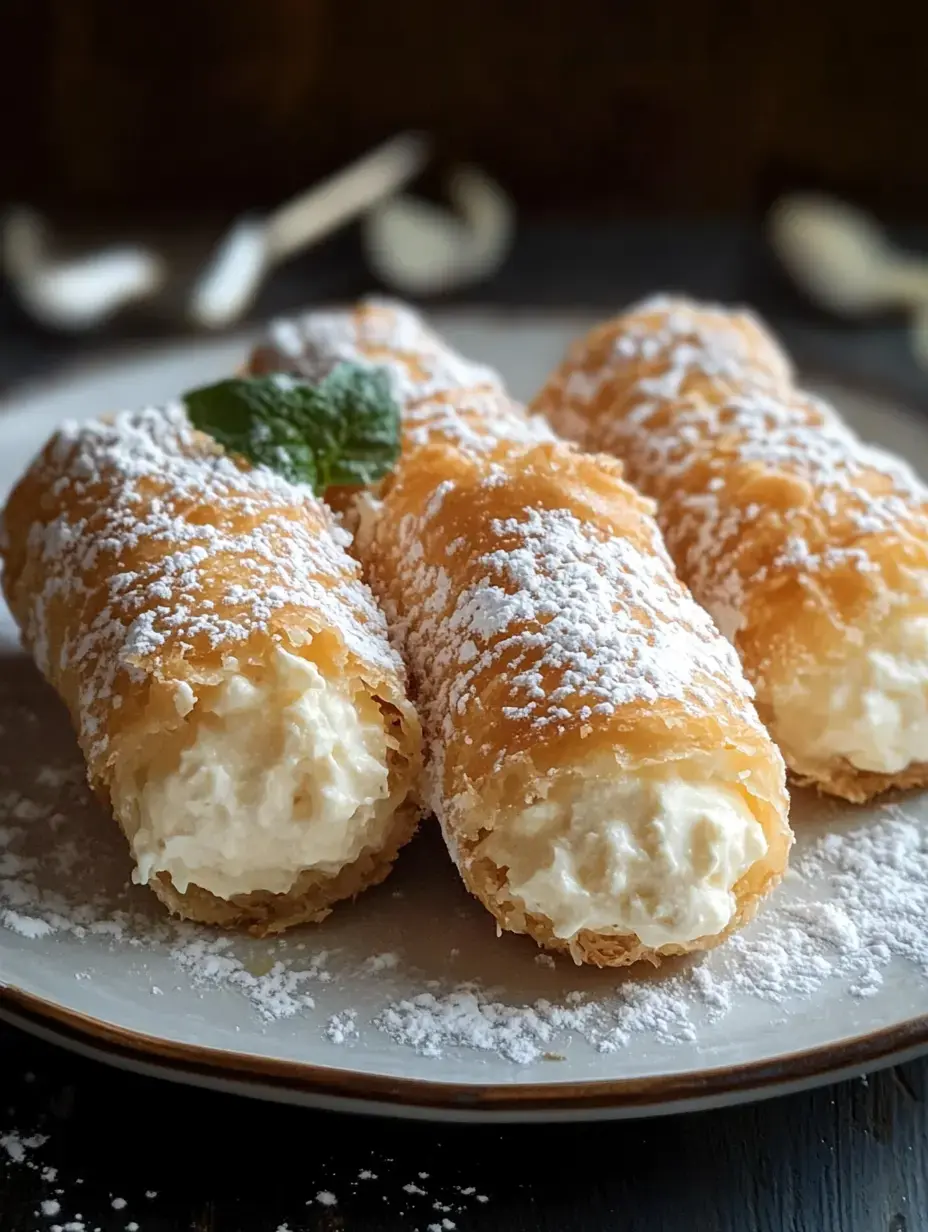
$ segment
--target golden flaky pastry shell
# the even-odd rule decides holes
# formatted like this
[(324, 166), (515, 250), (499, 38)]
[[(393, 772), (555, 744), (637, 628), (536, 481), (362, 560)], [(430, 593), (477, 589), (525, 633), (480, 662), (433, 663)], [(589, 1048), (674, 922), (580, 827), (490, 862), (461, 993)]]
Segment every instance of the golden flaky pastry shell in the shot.
[(858, 440), (828, 405), (795, 387), (789, 360), (755, 316), (673, 298), (656, 298), (599, 327), (575, 344), (531, 405), (559, 431), (585, 448), (606, 450), (622, 459), (628, 480), (656, 501), (658, 520), (679, 575), (735, 645), (756, 694), (759, 714), (782, 744), (796, 780), (852, 801), (862, 801), (888, 789), (928, 784), (928, 763), (912, 764), (896, 775), (859, 771), (843, 758), (813, 762), (777, 728), (773, 697), (814, 667), (850, 654), (896, 603), (928, 616), (928, 491), (904, 463)]
[(465, 883), (504, 929), (528, 934), (546, 948), (569, 951), (577, 961), (613, 966), (715, 945), (723, 935), (654, 951), (634, 937), (584, 932), (569, 941), (556, 937), (550, 920), (530, 914), (509, 892), (505, 870), (486, 857), (482, 841), (514, 805), (535, 795), (541, 783), (601, 754), (614, 758), (619, 773), (723, 748), (735, 783), (743, 770), (751, 773), (755, 811), (768, 839), (768, 852), (735, 887), (738, 906), (732, 928), (744, 922), (784, 871), (791, 841), (782, 759), (758, 721), (736, 655), (674, 576), (648, 503), (625, 483), (615, 460), (579, 454), (507, 396), (498, 377), (452, 353), (411, 310), (379, 302), (342, 313), (317, 313), (277, 326), (255, 357), (256, 371), (284, 370), (318, 377), (343, 359), (386, 367), (403, 410), (404, 448), (399, 464), (375, 494), (360, 500), (355, 550), (407, 662), (426, 740), (426, 795)]
[(307, 869), (287, 894), (253, 893), (225, 901), (195, 886), (181, 894), (163, 874), (151, 888), (172, 911), (187, 918), (266, 933), (325, 916), (333, 903), (382, 879), (416, 825), (421, 736), (400, 660), (387, 642), (386, 622), (343, 544), (346, 538), (320, 500), (266, 471), (228, 458), (210, 439), (192, 430), (180, 405), (117, 415), (108, 421), (66, 426), (56, 434), (16, 486), (4, 511), (4, 590), (26, 646), (71, 713), (94, 790), (109, 804), (116, 770), (129, 770), (187, 722), (176, 702), (188, 685), (197, 691), (219, 681), (229, 655), (243, 665), (263, 663), (277, 645), (308, 657), (377, 699), (392, 734), (391, 795), (398, 804), (384, 844), (333, 875)]

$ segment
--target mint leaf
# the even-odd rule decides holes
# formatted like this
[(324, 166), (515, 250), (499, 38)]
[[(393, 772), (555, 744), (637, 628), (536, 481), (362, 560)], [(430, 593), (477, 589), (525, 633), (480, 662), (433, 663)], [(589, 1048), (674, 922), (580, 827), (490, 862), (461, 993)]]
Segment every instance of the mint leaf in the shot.
[(391, 471), (400, 453), (400, 412), (385, 371), (341, 363), (317, 386), (283, 374), (226, 380), (185, 394), (184, 400), (192, 425), (208, 434), (229, 451), (275, 471), (290, 481), (308, 484), (317, 495), (332, 486), (368, 486)]
[[(400, 450), (400, 410), (391, 393), (389, 377), (385, 371), (351, 364), (340, 364), (317, 389), (322, 406), (330, 416), (331, 447), (325, 459), (325, 486), (367, 486), (390, 472), (398, 459)], [(317, 403), (316, 414), (321, 418)]]

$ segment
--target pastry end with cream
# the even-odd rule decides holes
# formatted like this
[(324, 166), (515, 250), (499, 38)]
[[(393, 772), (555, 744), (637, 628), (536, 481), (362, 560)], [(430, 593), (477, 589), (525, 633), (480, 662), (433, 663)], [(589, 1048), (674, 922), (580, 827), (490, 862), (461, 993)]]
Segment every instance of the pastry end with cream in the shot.
[(752, 916), (756, 900), (779, 879), (790, 843), (781, 785), (753, 782), (751, 771), (738, 769), (738, 758), (722, 750), (622, 770), (615, 759), (601, 754), (551, 778), (540, 777), (517, 805), (499, 813), (462, 860), (466, 877), (495, 885), (497, 903), (508, 903), (509, 925), (532, 934), (545, 948), (566, 951), (578, 961), (611, 966), (644, 959), (651, 961), (714, 945)]
[(353, 690), (350, 678), (326, 671), (324, 664), (277, 646), (267, 660), (253, 665), (226, 658), (219, 681), (196, 690), (185, 682), (175, 687), (174, 701), (181, 723), (144, 748), (142, 758), (118, 769), (112, 786), (113, 804), (123, 819), (136, 865), (135, 879), (156, 889), (167, 880), (178, 895), (200, 890), (228, 903), (248, 894), (287, 895), (309, 875), (324, 885), (367, 854), (387, 846), (399, 802), (391, 770), (392, 752), (388, 716), (359, 681)]
[(779, 680), (767, 693), (770, 731), (798, 776), (811, 782), (827, 782), (852, 801), (867, 798), (881, 787), (921, 783), (928, 778), (928, 610), (924, 603), (902, 599), (891, 606), (887, 614), (853, 628), (830, 656), (811, 663), (788, 680)]

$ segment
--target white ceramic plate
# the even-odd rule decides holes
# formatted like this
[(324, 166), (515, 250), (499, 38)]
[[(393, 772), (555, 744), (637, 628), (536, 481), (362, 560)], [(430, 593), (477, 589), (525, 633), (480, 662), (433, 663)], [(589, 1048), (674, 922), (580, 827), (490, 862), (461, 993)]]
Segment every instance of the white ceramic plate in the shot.
[[(793, 804), (799, 869), (746, 934), (742, 949), (723, 948), (705, 962), (651, 975), (582, 971), (563, 961), (549, 967), (524, 938), (496, 937), (491, 919), (466, 895), (432, 827), (406, 851), (388, 882), (322, 924), (274, 942), (218, 938), (207, 931), (170, 926), (149, 892), (129, 885), (129, 864), (118, 829), (75, 786), (81, 766), (61, 707), (19, 652), (8, 612), (0, 620), (0, 923), (0, 1014), (38, 1033), (119, 1064), (187, 1081), (320, 1106), (426, 1117), (526, 1119), (635, 1116), (760, 1097), (895, 1061), (928, 1046), (928, 974), (896, 935), (885, 954), (873, 914), (857, 942), (832, 919), (859, 878), (835, 861), (811, 856), (825, 831), (871, 835), (887, 824), (903, 827), (907, 870), (928, 859), (920, 850), (928, 799), (917, 794), (902, 801), (909, 822), (887, 821), (884, 811), (822, 805), (800, 793)], [(0, 496), (59, 420), (162, 399), (233, 369), (246, 350), (242, 340), (178, 348), (73, 373), (0, 403)], [(586, 321), (582, 319), (489, 317), (443, 316), (437, 323), (465, 352), (499, 366), (518, 395), (529, 396)], [(863, 434), (899, 451), (928, 474), (928, 427), (879, 400), (831, 391)], [(395, 1038), (397, 1022), (424, 1032), (418, 1044)], [(448, 1042), (453, 1020), (461, 1027), (462, 1041)], [(533, 1020), (524, 1009), (541, 1001)]]

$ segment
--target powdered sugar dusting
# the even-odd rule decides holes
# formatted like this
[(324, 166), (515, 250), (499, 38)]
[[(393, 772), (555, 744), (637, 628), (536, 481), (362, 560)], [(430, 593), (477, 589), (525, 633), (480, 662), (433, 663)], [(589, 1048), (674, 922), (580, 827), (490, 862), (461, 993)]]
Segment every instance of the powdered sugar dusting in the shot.
[(26, 639), (43, 673), (56, 681), (75, 673), (79, 681), (78, 718), (82, 745), (93, 769), (106, 757), (111, 729), (126, 695), (157, 674), (163, 680), (169, 663), (218, 648), (232, 655), (257, 632), (281, 639), (279, 619), (284, 612), (311, 630), (337, 630), (348, 650), (377, 673), (401, 673), (399, 659), (389, 650), (383, 618), (345, 549), (347, 538), (308, 490), (287, 483), (266, 468), (244, 469), (192, 430), (181, 405), (117, 415), (112, 422), (64, 425), (6, 509), (6, 533), (11, 545), (5, 584)]
[[(643, 551), (633, 540), (611, 534), (608, 526), (584, 522), (568, 509), (529, 509), (519, 518), (497, 519), (479, 527), (485, 551), (467, 566), (467, 585), (453, 586), (444, 563), (416, 552), (416, 545), (440, 535), (442, 509), (429, 506), (395, 525), (382, 523), (371, 548), (372, 578), (419, 688), (418, 705), (431, 745), (429, 784), (432, 804), (440, 818), (446, 811), (445, 755), (453, 741), (482, 723), (480, 683), (492, 671), (502, 717), (541, 731), (563, 729), (565, 724), (602, 724), (628, 706), (673, 699), (695, 714), (711, 708), (756, 726), (748, 687), (733, 650), (676, 580), (653, 522), (642, 522), (649, 539)], [(478, 505), (499, 480), (491, 467), (477, 485), (473, 500)], [(386, 541), (395, 575), (389, 579), (379, 577), (379, 547)]]
[[(599, 737), (628, 708), (671, 701), (688, 714), (728, 719), (766, 743), (775, 772), (783, 766), (759, 725), (747, 683), (732, 649), (676, 579), (648, 506), (618, 479), (617, 468), (580, 455), (536, 426), (495, 380), (482, 383), (416, 316), (400, 306), (364, 305), (347, 315), (316, 314), (292, 328), (279, 325), (270, 346), (257, 351), (255, 368), (291, 367), (315, 374), (320, 365), (357, 357), (401, 372), (395, 383), (406, 431), (402, 458), (376, 504), (365, 503), (355, 546), (410, 671), (428, 747), (426, 793), (459, 867), (471, 860), (455, 832), (468, 825), (474, 835), (489, 798), (485, 788), (513, 755), (572, 730)], [(497, 753), (495, 762), (463, 751), (478, 731)], [(594, 490), (588, 502), (576, 494)]]
[(554, 441), (555, 437), (546, 420), (539, 415), (527, 415), (522, 407), (498, 391), (475, 389), (455, 393), (454, 397), (428, 398), (409, 406), (404, 416), (404, 429), (407, 446), (422, 447), (437, 439), (447, 441), (472, 454), (490, 452), (501, 443), (524, 445)]
[(260, 1016), (269, 1021), (289, 1018), (315, 1005), (314, 999), (306, 990), (306, 985), (319, 979), (324, 970), (317, 967), (295, 969), (283, 961), (273, 962), (267, 971), (259, 975), (251, 972), (233, 951), (233, 941), (227, 937), (204, 936), (188, 927), (178, 927), (179, 937), (170, 946), (171, 957), (196, 985), (208, 987), (229, 987), (241, 992), (252, 1002)]
[(326, 1037), (332, 1044), (343, 1044), (358, 1037), (357, 1020), (357, 1011), (350, 1009), (340, 1013), (334, 1014), (328, 1019), (325, 1030)]
[(297, 318), (277, 320), (270, 326), (267, 355), (259, 351), (253, 362), (256, 368), (279, 370), (282, 359), (290, 370), (308, 380), (319, 381), (341, 362), (368, 362), (387, 371), (396, 397), (404, 407), (408, 402), (432, 397), (451, 389), (485, 387), (501, 389), (501, 378), (492, 368), (469, 361), (447, 346), (428, 328), (418, 314), (396, 301), (369, 297), (357, 310), (311, 312)]
[(8, 1159), (15, 1163), (23, 1163), (27, 1157), (27, 1153), (37, 1149), (44, 1145), (48, 1140), (46, 1136), (39, 1134), (23, 1136), (14, 1131), (0, 1135), (0, 1148), (5, 1154)]
[[(50, 762), (40, 775), (20, 764), (14, 776), (31, 784), (25, 793), (9, 787), (12, 768), (0, 769), (0, 825), (5, 833), (0, 878), (0, 929), (12, 930), (12, 951), (40, 954), (63, 941), (79, 945), (74, 972), (106, 987), (106, 955), (115, 948), (131, 953), (138, 988), (154, 991), (148, 964), (158, 961), (163, 999), (195, 989), (206, 1021), (216, 1012), (224, 1024), (248, 1021), (224, 1001), (214, 1012), (212, 998), (243, 997), (263, 1029), (290, 1022), (331, 1048), (383, 1046), (383, 1036), (431, 1061), (475, 1051), (522, 1067), (561, 1059), (580, 1043), (607, 1055), (647, 1047), (710, 1046), (731, 1036), (724, 1023), (762, 1002), (783, 1022), (826, 1006), (833, 1015), (843, 996), (864, 1003), (880, 996), (885, 982), (902, 963), (912, 988), (928, 980), (928, 841), (924, 797), (862, 811), (824, 805), (799, 792), (794, 804), (799, 842), (791, 871), (757, 920), (700, 961), (620, 976), (578, 972), (568, 960), (543, 966), (531, 962), (531, 947), (510, 937), (501, 983), (497, 943), (482, 911), (451, 882), (440, 850), (410, 852), (412, 864), (402, 901), (385, 894), (359, 934), (373, 949), (346, 948), (354, 924), (348, 912), (319, 938), (314, 930), (267, 944), (164, 920), (146, 889), (128, 884), (128, 863), (119, 835), (89, 800), (71, 761)], [(432, 921), (444, 912), (455, 928), (455, 975), (449, 972), (446, 941), (426, 953), (422, 947), (423, 920)], [(0, 1143), (8, 1157), (37, 1149), (14, 1135)], [(5, 913), (48, 926), (23, 932)], [(377, 948), (390, 935), (393, 949)]]
[(396, 301), (370, 298), (350, 312), (314, 312), (272, 323), (267, 343), (255, 351), (250, 364), (255, 373), (284, 369), (310, 380), (319, 381), (341, 362), (370, 365), (386, 372), (402, 410), (405, 448), (422, 446), (438, 438), (473, 452), (486, 452), (502, 441), (527, 444), (555, 439), (543, 416), (527, 416), (523, 408), (506, 397), (498, 374), (486, 366), (469, 361), (445, 344), (414, 311)]
[(784, 1017), (823, 993), (825, 986), (836, 982), (853, 999), (877, 996), (893, 963), (908, 963), (913, 978), (928, 983), (928, 828), (896, 804), (881, 808), (875, 821), (821, 836), (800, 852), (781, 890), (761, 918), (695, 964), (677, 972), (622, 980), (604, 998), (577, 991), (557, 1002), (543, 998), (530, 1004), (509, 1004), (479, 985), (463, 984), (446, 993), (424, 992), (389, 1005), (375, 1024), (396, 1041), (437, 1059), (460, 1047), (494, 1053), (520, 1065), (536, 1062), (570, 1035), (580, 1037), (604, 1054), (628, 1048), (634, 1036), (644, 1035), (663, 1045), (714, 1039), (713, 1027), (734, 1011), (744, 998), (763, 1000)]
[(535, 404), (561, 432), (589, 447), (617, 453), (626, 463), (631, 481), (658, 500), (661, 528), (683, 578), (730, 636), (741, 627), (746, 599), (763, 583), (788, 576), (811, 579), (807, 592), (814, 595), (814, 579), (846, 570), (862, 574), (879, 569), (879, 547), (890, 540), (928, 543), (928, 491), (905, 462), (859, 440), (828, 404), (794, 388), (789, 362), (752, 313), (657, 296), (632, 308), (626, 316), (577, 343)]
[[(716, 636), (710, 621), (677, 584), (655, 525), (644, 519), (647, 540), (644, 550), (596, 525), (582, 522), (566, 508), (526, 510), (523, 517), (493, 521), (489, 530), (496, 547), (481, 556), (479, 578), (456, 595), (444, 564), (425, 559), (422, 545), (442, 523), (444, 498), (455, 490), (455, 481), (436, 476), (436, 487), (419, 516), (406, 516), (395, 529), (398, 550), (390, 555), (401, 574), (390, 595), (380, 586), (395, 637), (416, 669), (426, 698), (426, 722), (437, 746), (477, 700), (473, 682), (490, 667), (497, 668), (513, 693), (505, 712), (528, 717), (539, 727), (564, 721), (576, 710), (584, 722), (641, 700), (688, 699), (696, 708), (714, 705), (713, 682), (721, 678), (746, 702), (751, 693), (729, 646)], [(481, 452), (465, 434), (472, 427), (476, 439), (521, 446), (538, 440), (523, 409), (506, 398), (496, 376), (460, 359), (412, 311), (391, 302), (371, 301), (351, 313), (312, 313), (293, 322), (278, 322), (270, 334), (278, 365), (287, 362), (310, 375), (338, 361), (363, 357), (404, 370), (404, 383), (398, 389), (412, 452), (407, 467), (416, 469), (415, 446), (427, 444), (452, 416), (463, 428), (453, 442), (470, 457)], [(508, 463), (475, 459), (484, 470), (474, 499), (505, 484), (523, 465), (521, 456)], [(427, 681), (451, 664), (462, 666), (431, 696)], [(372, 575), (377, 580), (378, 544), (364, 545), (370, 526), (357, 545), (362, 557), (373, 556)], [(381, 507), (371, 518), (375, 525), (390, 520)], [(448, 401), (433, 397), (456, 386), (461, 386)], [(467, 549), (464, 542), (448, 546), (448, 556)], [(746, 703), (740, 713), (749, 719), (753, 713)]]
[[(255, 971), (227, 935), (152, 914), (149, 891), (129, 885), (127, 858), (113, 822), (99, 813), (83, 781), (82, 767), (74, 762), (43, 765), (27, 794), (1, 787), (3, 780), (18, 776), (16, 769), (0, 768), (0, 926), (29, 942), (46, 943), (55, 937), (68, 937), (90, 947), (119, 946), (144, 954), (147, 950), (167, 954), (179, 978), (206, 994), (208, 990), (230, 989), (245, 997), (263, 1021), (281, 1021), (312, 1009), (315, 1001), (309, 989), (329, 980), (324, 950), (294, 966), (278, 943)], [(94, 980), (91, 971), (75, 970), (76, 980)], [(150, 994), (164, 996), (162, 988), (150, 986)], [(108, 844), (103, 838), (107, 832), (114, 841)]]
[[(0, 1175), (18, 1196), (18, 1209), (28, 1222), (30, 1200), (34, 1221), (27, 1226), (54, 1232), (96, 1232), (112, 1227), (131, 1232), (162, 1224), (165, 1203), (151, 1204), (160, 1196), (156, 1190), (140, 1191), (121, 1171), (105, 1149), (97, 1152), (92, 1176), (74, 1175), (74, 1132), (59, 1133), (61, 1116), (69, 1120), (73, 1104), (93, 1095), (93, 1083), (78, 1082), (76, 1102), (74, 1086), (59, 1086), (52, 1075), (41, 1075), (46, 1110), (38, 1117), (38, 1125), (50, 1133), (34, 1133), (35, 1116), (27, 1114), (31, 1129), (17, 1128), (18, 1102), (17, 1080), (29, 1082), (36, 1076), (15, 1073), (15, 1046), (12, 1066), (6, 1074), (4, 1108), (0, 1116)], [(277, 1218), (266, 1226), (276, 1226), (278, 1232), (295, 1232), (311, 1224), (350, 1224), (369, 1217), (373, 1204), (377, 1219), (400, 1220), (402, 1227), (418, 1232), (435, 1227), (448, 1232), (476, 1205), (487, 1205), (491, 1197), (474, 1186), (460, 1183), (473, 1160), (447, 1161), (420, 1141), (417, 1150), (437, 1166), (436, 1171), (422, 1169), (408, 1151), (394, 1152), (387, 1140), (377, 1148), (362, 1152), (370, 1166), (358, 1168), (358, 1152), (317, 1149), (294, 1183), (272, 1196)], [(237, 1203), (235, 1178), (226, 1186), (228, 1202)], [(61, 1168), (40, 1164), (41, 1157), (59, 1158)], [(163, 1195), (170, 1204), (171, 1185)]]

